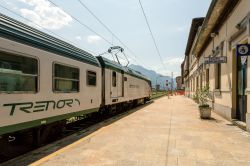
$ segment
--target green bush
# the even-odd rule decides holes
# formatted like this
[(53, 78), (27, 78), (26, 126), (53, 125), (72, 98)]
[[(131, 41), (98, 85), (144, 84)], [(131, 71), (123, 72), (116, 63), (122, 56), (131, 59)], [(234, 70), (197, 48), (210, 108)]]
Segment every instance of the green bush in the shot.
[(197, 91), (197, 95), (199, 107), (209, 107), (208, 102), (210, 97), (209, 88), (210, 87), (206, 86), (198, 90)]

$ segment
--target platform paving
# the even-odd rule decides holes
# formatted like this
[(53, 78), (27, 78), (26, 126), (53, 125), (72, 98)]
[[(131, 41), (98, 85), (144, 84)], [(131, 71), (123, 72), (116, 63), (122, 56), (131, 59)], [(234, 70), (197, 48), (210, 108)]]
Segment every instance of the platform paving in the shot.
[[(200, 120), (196, 104), (191, 100), (182, 96), (175, 96), (168, 99), (167, 97), (163, 97), (146, 106), (141, 108), (122, 118), (96, 130), (87, 136), (83, 137), (72, 143), (54, 152), (47, 155), (32, 163), (31, 165), (56, 166), (71, 165), (94, 166), (204, 166), (208, 165), (215, 166), (250, 166), (250, 134), (233, 125), (233, 124), (214, 113), (212, 113), (213, 120)], [(26, 154), (25, 160), (30, 160)]]

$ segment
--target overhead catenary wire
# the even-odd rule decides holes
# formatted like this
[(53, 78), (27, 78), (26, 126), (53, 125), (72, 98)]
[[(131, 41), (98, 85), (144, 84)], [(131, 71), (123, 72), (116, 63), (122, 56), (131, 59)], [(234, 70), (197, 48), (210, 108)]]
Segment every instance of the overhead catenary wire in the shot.
[[(82, 22), (78, 19), (67, 12), (62, 8), (60, 7), (56, 4), (50, 0), (46, 0), (56, 7), (61, 9), (63, 11), (70, 16), (81, 25), (86, 28), (90, 31), (101, 37), (104, 41), (113, 46), (113, 43), (108, 40), (100, 34), (87, 25)], [(61, 36), (45, 28), (40, 25), (39, 25), (31, 20), (23, 16), (18, 13), (11, 10), (1, 5), (1, 7), (16, 15), (21, 18), (26, 20), (26, 21), (30, 22), (39, 27), (46, 30), (48, 32), (64, 40), (69, 42), (70, 43), (74, 43), (74, 45), (78, 45), (76, 43), (64, 38)], [(115, 37), (117, 38), (119, 42), (125, 46), (132, 54), (132, 51), (117, 37), (104, 23), (103, 25), (108, 28), (110, 33)], [(140, 65), (136, 59), (130, 56), (130, 57), (136, 64)], [(98, 55), (92, 51), (86, 49), (87, 51), (92, 53), (93, 54)], [(100, 22), (102, 21), (99, 18)], [(98, 19), (97, 16), (96, 18)], [(134, 56), (136, 57), (135, 54)], [(125, 54), (124, 56), (126, 56)]]
[(66, 13), (77, 22), (84, 27), (93, 33), (94, 33), (102, 38), (104, 41), (113, 46), (113, 43), (111, 42), (103, 36), (97, 32), (87, 25), (82, 22), (78, 19), (69, 13), (64, 10), (64, 9), (60, 7), (56, 4), (50, 0), (46, 0), (48, 1), (53, 5), (58, 8), (59, 8), (64, 12)]
[[(146, 67), (145, 63), (142, 63), (142, 60), (135, 54), (133, 50), (132, 50), (123, 42), (122, 41), (107, 25), (99, 18), (98, 17), (89, 7), (86, 7), (88, 6), (81, 1), (83, 0), (78, 0), (81, 6), (87, 10), (102, 26), (112, 35), (112, 44), (113, 42), (113, 37), (117, 39), (129, 52), (134, 56), (132, 57), (128, 55), (131, 59), (135, 61), (138, 65), (141, 65)], [(140, 60), (141, 64), (139, 63), (138, 62), (136, 59)], [(126, 56), (125, 54), (124, 56)]]
[[(18, 13), (0, 4), (0, 8), (1, 7), (6, 10), (15, 15), (29, 22), (30, 22), (36, 26), (43, 29), (49, 33), (50, 33), (61, 39), (70, 43), (79, 47), (81, 47), (76, 44), (76, 43), (61, 36), (54, 32), (44, 28), (44, 27), (40, 25), (25, 17), (24, 17)], [(91, 53), (96, 55), (96, 53), (94, 53), (94, 52), (84, 48), (84, 50), (85, 50)]]
[(141, 1), (139, 0), (139, 3), (143, 14), (148, 28), (150, 33), (155, 47), (158, 55), (160, 59), (161, 63), (166, 70), (164, 63), (163, 64), (163, 59), (161, 55), (158, 47), (154, 36), (149, 23), (145, 12), (143, 7)]
[[(64, 9), (60, 7), (56, 4), (50, 0), (46, 0), (48, 1), (53, 5), (58, 8), (59, 8), (70, 16), (81, 25), (86, 28), (90, 31), (101, 37), (101, 38), (109, 44), (113, 46), (114, 46), (113, 43), (114, 42), (111, 42), (107, 39), (101, 35), (97, 32), (87, 25), (83, 23), (78, 19), (69, 13), (64, 10)], [(106, 24), (103, 24), (100, 19), (99, 19), (89, 10), (93, 15), (95, 17), (107, 28), (108, 28), (110, 33), (115, 37), (117, 38), (117, 36), (113, 33), (112, 32), (107, 26), (104, 25)], [(131, 57), (129, 58), (133, 59), (137, 64), (139, 64), (136, 59), (135, 59)], [(124, 45), (124, 43), (119, 40), (121, 39), (118, 39), (120, 43)], [(128, 50), (130, 50), (129, 47)], [(83, 4), (82, 2), (81, 4)]]
[[(116, 56), (125, 61), (129, 61), (126, 59), (126, 56), (122, 57), (119, 55), (117, 54), (121, 51), (117, 51), (116, 53), (110, 53), (108, 51), (104, 52), (98, 55), (101, 56), (102, 56), (106, 54), (109, 55), (111, 55), (113, 59), (113, 61), (116, 61), (113, 55), (114, 54), (116, 54)], [(122, 52), (123, 54), (125, 53), (123, 52)], [(125, 57), (125, 58), (124, 59), (124, 57)]]
[[(115, 35), (109, 27), (103, 23), (99, 17), (98, 19), (98, 15), (97, 17), (95, 13), (94, 15), (94, 12), (89, 9), (81, 0), (78, 0), (81, 6), (85, 8), (100, 24), (110, 33), (111, 33), (112, 37), (115, 37), (128, 51), (133, 55), (134, 55), (135, 58), (138, 58), (132, 50), (123, 42), (121, 40), (117, 35)], [(133, 60), (135, 60), (134, 58)]]
[[(114, 42), (111, 42), (100, 34), (87, 25), (82, 22), (78, 19), (66, 11), (62, 8), (60, 7), (56, 4), (50, 0), (46, 0), (56, 7), (61, 9), (62, 11), (66, 13), (77, 22), (81, 25), (86, 28), (90, 31), (101, 37), (103, 40), (112, 46), (114, 46), (113, 43)], [(131, 57), (129, 58), (133, 59), (137, 64), (139, 64), (136, 59), (135, 59)]]

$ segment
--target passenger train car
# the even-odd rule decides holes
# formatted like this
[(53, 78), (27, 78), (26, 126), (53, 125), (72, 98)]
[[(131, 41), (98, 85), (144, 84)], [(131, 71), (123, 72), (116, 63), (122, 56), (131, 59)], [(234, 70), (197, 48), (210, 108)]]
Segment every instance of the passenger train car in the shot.
[(142, 103), (150, 99), (151, 91), (151, 85), (150, 80), (138, 72), (101, 56), (96, 57), (85, 51), (65, 42), (1, 14), (0, 17), (0, 136), (25, 130), (34, 129), (38, 129), (42, 126), (49, 126), (63, 121), (68, 118), (95, 112), (111, 111), (119, 109), (127, 105)]
[(138, 72), (126, 67), (124, 67), (113, 61), (111, 61), (106, 58), (100, 56), (96, 58), (99, 60), (99, 61), (102, 67), (103, 84), (101, 85), (103, 86), (102, 90), (102, 105), (109, 106), (117, 106), (117, 104), (127, 102), (125, 103), (136, 102), (144, 102), (149, 99), (151, 91), (151, 84), (149, 80), (144, 76)]

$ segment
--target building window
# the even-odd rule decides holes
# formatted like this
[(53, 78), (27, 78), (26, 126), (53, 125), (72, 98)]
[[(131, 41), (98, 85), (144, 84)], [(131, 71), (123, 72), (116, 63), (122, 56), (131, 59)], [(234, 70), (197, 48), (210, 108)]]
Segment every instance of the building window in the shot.
[(193, 91), (195, 91), (195, 76), (193, 79)]
[(96, 86), (96, 72), (91, 71), (87, 71), (87, 85), (94, 86)]
[(206, 86), (209, 86), (209, 69), (206, 69)]
[(198, 90), (199, 86), (199, 76), (197, 76), (196, 79), (196, 90)]
[(116, 87), (116, 72), (114, 70), (112, 73), (112, 86), (115, 87)]
[(38, 62), (36, 59), (23, 56), (16, 55), (0, 52), (0, 92), (12, 93), (13, 92), (37, 92), (38, 90)]
[(192, 79), (191, 78), (189, 84), (190, 86), (189, 85), (191, 92), (193, 88), (192, 87)]
[(195, 76), (193, 79), (193, 90), (195, 93)]
[(192, 89), (190, 85), (191, 85), (191, 80), (186, 81), (188, 82), (188, 87), (191, 92), (192, 90)]
[(216, 64), (215, 67), (215, 89), (221, 89), (221, 64)]
[(203, 74), (201, 74), (200, 77), (200, 89), (202, 89), (202, 84), (203, 78)]
[(54, 64), (54, 79), (53, 77), (54, 83), (54, 91), (59, 92), (79, 92), (79, 70), (80, 69), (71, 67), (58, 64)]

